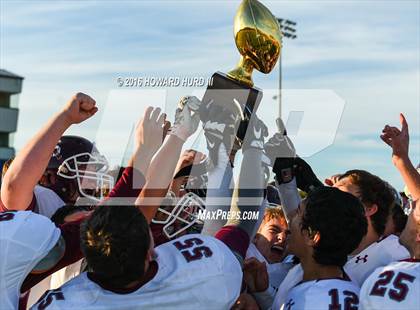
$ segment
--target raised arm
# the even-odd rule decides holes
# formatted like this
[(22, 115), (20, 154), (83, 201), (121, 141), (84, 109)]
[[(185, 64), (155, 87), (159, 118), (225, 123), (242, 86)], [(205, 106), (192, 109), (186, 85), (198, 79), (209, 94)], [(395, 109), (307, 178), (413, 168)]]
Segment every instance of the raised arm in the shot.
[(115, 204), (116, 200), (125, 203), (133, 203), (138, 196), (145, 184), (145, 177), (151, 162), (153, 156), (162, 144), (163, 137), (167, 131), (167, 124), (171, 124), (165, 121), (166, 114), (161, 114), (161, 108), (146, 107), (142, 117), (136, 126), (135, 131), (135, 147), (134, 152), (117, 183), (103, 203), (110, 203), (111, 198)]
[(416, 170), (409, 158), (409, 131), (407, 122), (403, 114), (400, 115), (401, 130), (397, 128), (386, 125), (382, 132), (381, 139), (392, 148), (392, 161), (393, 163), (400, 173), (413, 199), (417, 201), (420, 197), (420, 174)]
[(3, 179), (1, 190), (1, 199), (3, 203), (8, 210), (25, 210), (31, 203), (33, 196), (33, 191), (35, 186), (41, 178), (46, 168), (55, 147), (58, 141), (65, 131), (73, 124), (81, 123), (91, 117), (98, 111), (95, 100), (83, 93), (78, 93), (72, 97), (61, 111), (52, 117), (47, 123), (25, 146), (17, 155)]
[(161, 202), (166, 195), (169, 186), (173, 178), (174, 173), (183, 145), (187, 138), (195, 132), (198, 126), (199, 120), (198, 115), (190, 110), (188, 106), (188, 99), (181, 99), (181, 106), (177, 109), (174, 124), (169, 134), (156, 154), (151, 161), (146, 178), (146, 183), (136, 202), (140, 209), (143, 213), (149, 224), (154, 217)]

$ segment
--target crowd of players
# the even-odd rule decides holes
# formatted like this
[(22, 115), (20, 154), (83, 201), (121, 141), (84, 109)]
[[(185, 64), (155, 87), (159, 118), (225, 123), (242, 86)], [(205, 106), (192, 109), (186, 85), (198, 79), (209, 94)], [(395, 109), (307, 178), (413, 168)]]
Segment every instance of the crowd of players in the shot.
[[(420, 176), (408, 157), (409, 137), (408, 126), (404, 116), (400, 114), (401, 128), (385, 126), (380, 137), (392, 150), (392, 162), (406, 184), (406, 192), (400, 194), (384, 180), (364, 170), (349, 170), (321, 182), (307, 163), (297, 155), (281, 120), (277, 120), (278, 132), (269, 138), (265, 123), (247, 109), (220, 106), (213, 102), (205, 103), (194, 97), (184, 97), (179, 104), (172, 125), (159, 108), (148, 107), (135, 129), (135, 149), (127, 166), (112, 174), (105, 159), (91, 142), (81, 137), (63, 135), (67, 129), (92, 117), (98, 110), (95, 100), (79, 92), (49, 121), (3, 169), (0, 208), (0, 309), (186, 309), (326, 309), (330, 310), (371, 309), (420, 309)], [(201, 122), (209, 151), (206, 155), (194, 150), (182, 151), (185, 141), (195, 133)], [(233, 167), (237, 151), (243, 152), (240, 167)], [(237, 181), (233, 177), (233, 169), (239, 169)], [(268, 183), (271, 170), (276, 181)], [(259, 217), (244, 216), (255, 212)]]

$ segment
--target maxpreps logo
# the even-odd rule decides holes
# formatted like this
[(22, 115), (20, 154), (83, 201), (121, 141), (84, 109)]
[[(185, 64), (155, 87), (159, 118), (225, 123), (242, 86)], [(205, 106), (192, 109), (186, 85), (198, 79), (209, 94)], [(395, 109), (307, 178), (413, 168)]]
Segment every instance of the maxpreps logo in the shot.
[(246, 211), (242, 212), (238, 211), (226, 211), (219, 209), (215, 211), (201, 210), (200, 209), (197, 218), (202, 221), (211, 220), (258, 220), (259, 216), (259, 211)]

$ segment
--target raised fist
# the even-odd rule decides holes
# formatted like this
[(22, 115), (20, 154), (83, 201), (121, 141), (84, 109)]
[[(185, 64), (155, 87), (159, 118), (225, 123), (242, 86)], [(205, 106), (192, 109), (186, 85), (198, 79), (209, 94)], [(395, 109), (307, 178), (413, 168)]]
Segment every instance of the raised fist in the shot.
[(98, 110), (96, 106), (96, 101), (89, 96), (83, 93), (78, 93), (72, 97), (67, 103), (62, 111), (62, 115), (66, 117), (66, 118), (70, 124), (77, 124), (82, 122), (93, 116)]

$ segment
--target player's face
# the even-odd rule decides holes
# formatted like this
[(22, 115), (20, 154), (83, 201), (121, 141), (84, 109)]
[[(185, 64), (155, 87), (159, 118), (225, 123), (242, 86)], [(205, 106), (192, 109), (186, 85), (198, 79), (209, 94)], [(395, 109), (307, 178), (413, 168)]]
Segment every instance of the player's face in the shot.
[(256, 236), (255, 240), (255, 244), (257, 248), (260, 252), (266, 259), (270, 263), (276, 263), (282, 261), (284, 257), (287, 243), (288, 228), (287, 223), (284, 218), (275, 218), (262, 224)]
[(360, 198), (360, 191), (358, 187), (352, 183), (350, 178), (349, 177), (345, 177), (336, 182), (336, 183), (332, 186), (337, 188), (340, 190), (351, 194), (358, 198)]
[(304, 253), (305, 246), (305, 242), (304, 235), (301, 229), (302, 218), (305, 211), (305, 203), (302, 201), (298, 208), (296, 215), (292, 219), (289, 227), (290, 231), (290, 235), (288, 239), (287, 246), (287, 252), (301, 258)]

